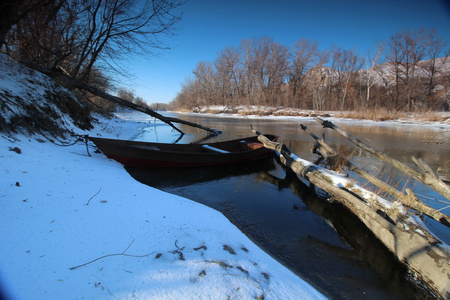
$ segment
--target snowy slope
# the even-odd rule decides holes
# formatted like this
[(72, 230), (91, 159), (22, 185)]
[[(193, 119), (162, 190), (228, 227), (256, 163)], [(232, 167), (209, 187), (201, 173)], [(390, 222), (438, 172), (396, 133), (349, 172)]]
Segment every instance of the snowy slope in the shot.
[(127, 174), (121, 165), (98, 154), (88, 157), (83, 143), (66, 148), (48, 142), (44, 143), (21, 136), (20, 141), (15, 143), (2, 139), (0, 150), (2, 181), (0, 193), (0, 283), (12, 299), (80, 299), (109, 298), (222, 299), (227, 297), (249, 299), (263, 296), (267, 299), (322, 298), (320, 294), (302, 280), (282, 266), (256, 246), (220, 213), (195, 202), (169, 194), (138, 183)]
[[(358, 76), (362, 76), (366, 82), (368, 77), (370, 78), (370, 82), (380, 86), (392, 86), (396, 84), (395, 79), (395, 69), (393, 64), (389, 62), (376, 65), (372, 68), (362, 69), (358, 71), (357, 70)], [(309, 70), (306, 74), (306, 80), (314, 86), (326, 86), (338, 83), (340, 75), (345, 78), (345, 73), (339, 71), (326, 66), (321, 65)], [(445, 75), (449, 76), (450, 72), (450, 59), (446, 59), (445, 57), (436, 59), (435, 66), (436, 71), (435, 80), (439, 77)], [(430, 75), (430, 66), (431, 60), (423, 60), (425, 61), (420, 61), (414, 69), (414, 76), (424, 79), (429, 79)], [(402, 67), (400, 77), (403, 77), (405, 71)], [(442, 84), (438, 84), (436, 89), (443, 89)], [(410, 70), (410, 76), (412, 76), (412, 70)]]
[(0, 53), (0, 129), (17, 132), (49, 132), (57, 136), (60, 136), (70, 131), (75, 126), (85, 129), (91, 129), (91, 118), (88, 110), (71, 92), (57, 84), (49, 77), (20, 64), (11, 59), (4, 54)]
[[(391, 86), (395, 85), (395, 69), (393, 63), (387, 62), (375, 66), (373, 69), (365, 69), (358, 71), (367, 77), (370, 77), (372, 81), (376, 84), (380, 86), (384, 86), (386, 85)], [(420, 61), (414, 70), (414, 76), (424, 79), (428, 79), (430, 76), (430, 60), (423, 60), (425, 61)], [(436, 78), (447, 74), (447, 77), (450, 73), (450, 59), (438, 58), (435, 63), (436, 72), (435, 76)], [(444, 87), (439, 83), (435, 89), (441, 89)], [(400, 74), (400, 77), (404, 76), (405, 69), (401, 69), (402, 74)]]

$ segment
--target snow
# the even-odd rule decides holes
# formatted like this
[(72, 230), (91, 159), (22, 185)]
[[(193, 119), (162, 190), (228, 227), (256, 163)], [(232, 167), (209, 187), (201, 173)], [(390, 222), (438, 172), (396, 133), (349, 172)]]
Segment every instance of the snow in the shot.
[[(268, 299), (324, 299), (321, 294), (255, 245), (219, 212), (190, 200), (141, 184), (131, 178), (120, 163), (107, 159), (104, 155), (90, 151), (92, 157), (87, 156), (85, 145), (81, 142), (69, 147), (58, 146), (38, 136), (16, 136), (18, 142), (1, 136), (0, 233), (0, 283), (7, 297), (13, 299), (128, 299), (132, 298), (197, 299), (254, 299), (258, 297)], [(114, 119), (108, 120), (102, 119), (91, 134), (113, 137), (127, 138), (144, 124), (132, 121)], [(154, 123), (154, 129), (160, 124)]]
[[(314, 167), (315, 171), (319, 172), (329, 180), (331, 184), (342, 189), (346, 189), (360, 196), (369, 201), (366, 203), (369, 207), (375, 205), (375, 208), (381, 207), (389, 211), (394, 211), (403, 216), (403, 221), (404, 229), (408, 230), (409, 226), (413, 226), (415, 228), (422, 228), (422, 230), (419, 229), (415, 231), (425, 236), (424, 230), (426, 231), (428, 236), (430, 235), (434, 236), (437, 241), (441, 239), (431, 232), (420, 218), (411, 211), (406, 208), (400, 201), (390, 201), (368, 190), (359, 184), (353, 179), (343, 174), (318, 166), (307, 160), (300, 158), (292, 153), (290, 156), (291, 159), (297, 162), (306, 168), (310, 167)], [(315, 186), (314, 187), (316, 192), (320, 197), (325, 198), (329, 197), (328, 193)], [(310, 182), (305, 178), (299, 175), (296, 176), (306, 185), (310, 187)], [(441, 245), (446, 245), (442, 241)], [(277, 152), (278, 156), (282, 154)]]
[[(314, 121), (314, 116), (318, 116), (334, 123), (338, 124), (351, 125), (355, 125), (355, 119), (349, 118), (343, 118), (334, 116), (343, 112), (324, 111), (319, 113), (315, 111), (309, 110), (278, 107), (272, 107), (240, 105), (235, 107), (221, 106), (204, 106), (194, 112), (183, 112), (177, 111), (178, 114), (182, 114), (195, 116), (199, 114), (207, 116), (213, 116), (217, 118), (259, 119), (278, 120), (297, 122)], [(446, 130), (450, 129), (450, 112), (435, 112), (434, 115), (439, 117), (443, 120), (437, 121), (428, 120), (423, 117), (414, 118), (412, 114), (410, 118), (402, 118), (391, 120), (379, 121), (364, 119), (357, 119), (358, 126), (383, 126), (391, 128), (406, 126), (426, 127), (431, 129), (440, 130)]]
[(0, 72), (0, 95), (4, 94), (16, 99), (20, 98), (22, 100), (15, 102), (9, 101), (8, 104), (15, 104), (11, 106), (12, 114), (2, 108), (2, 116), (8, 121), (13, 117), (13, 113), (18, 114), (26, 114), (19, 103), (23, 101), (27, 104), (43, 105), (41, 100), (47, 89), (59, 90), (61, 87), (56, 85), (46, 76), (38, 72), (22, 66), (11, 59), (5, 54), (0, 53), (0, 68), (3, 72)]

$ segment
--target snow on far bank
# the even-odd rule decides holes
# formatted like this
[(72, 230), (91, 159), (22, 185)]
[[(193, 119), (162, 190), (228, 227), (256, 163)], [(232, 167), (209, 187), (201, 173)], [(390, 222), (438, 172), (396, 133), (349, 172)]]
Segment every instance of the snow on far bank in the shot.
[(298, 121), (313, 121), (316, 116), (320, 117), (339, 124), (349, 124), (387, 126), (424, 126), (439, 129), (450, 129), (450, 112), (436, 112), (429, 116), (425, 114), (416, 118), (412, 115), (411, 116), (392, 120), (378, 121), (367, 119), (359, 119), (343, 117), (336, 117), (344, 113), (334, 112), (319, 112), (308, 110), (289, 108), (254, 106), (243, 106), (234, 107), (220, 106), (211, 106), (203, 107), (193, 112), (176, 112), (182, 114), (189, 114), (196, 115), (200, 114), (205, 115), (224, 118), (229, 117), (233, 118), (268, 119)]
[[(201, 299), (222, 299), (226, 298), (253, 299), (323, 299), (322, 295), (255, 245), (220, 213), (196, 202), (143, 185), (132, 179), (120, 164), (92, 151), (90, 158), (86, 154), (86, 147), (82, 142), (69, 147), (61, 147), (34, 137), (17, 136), (20, 141), (13, 142), (3, 136), (0, 148), (2, 185), (0, 191), (0, 284), (6, 296), (15, 299), (91, 299), (128, 298)], [(93, 133), (104, 136), (129, 136), (141, 123), (112, 119), (102, 120)]]

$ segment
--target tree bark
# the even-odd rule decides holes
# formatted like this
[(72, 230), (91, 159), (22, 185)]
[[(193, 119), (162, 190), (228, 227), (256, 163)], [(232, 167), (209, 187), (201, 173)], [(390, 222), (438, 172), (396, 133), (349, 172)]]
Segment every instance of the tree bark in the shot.
[[(384, 191), (396, 198), (405, 205), (419, 212), (424, 214), (445, 225), (450, 228), (450, 217), (443, 213), (423, 203), (411, 190), (407, 189), (407, 195), (396, 189), (374, 176), (356, 166), (349, 161), (345, 162), (349, 170), (354, 172)], [(302, 129), (313, 137), (320, 146), (320, 151), (326, 160), (333, 157), (340, 156), (337, 152), (322, 139), (321, 139), (311, 132), (303, 125), (301, 125)]]
[[(348, 139), (357, 146), (379, 158), (381, 160), (393, 166), (401, 171), (407, 175), (429, 186), (450, 201), (450, 187), (443, 182), (436, 176), (431, 175), (427, 172), (421, 173), (409, 167), (397, 160), (390, 157), (386, 154), (381, 151), (376, 149), (360, 140), (354, 137), (344, 130), (330, 122), (322, 119), (316, 116), (315, 120), (321, 123), (324, 127), (333, 129), (334, 130)], [(419, 168), (424, 166), (421, 167), (419, 162)]]
[(450, 275), (449, 263), (450, 259), (450, 253), (449, 248), (425, 229), (418, 226), (416, 222), (411, 222), (407, 219), (398, 218), (392, 222), (379, 215), (376, 208), (368, 205), (354, 194), (336, 186), (327, 180), (327, 175), (320, 172), (318, 166), (301, 162), (285, 145), (270, 141), (258, 131), (253, 130), (258, 135), (258, 139), (267, 148), (275, 150), (281, 153), (281, 162), (315, 186), (327, 192), (333, 200), (342, 204), (358, 217), (395, 256), (400, 262), (404, 263), (413, 274), (426, 283), (431, 290), (443, 299), (447, 299), (450, 294), (450, 287), (447, 282)]

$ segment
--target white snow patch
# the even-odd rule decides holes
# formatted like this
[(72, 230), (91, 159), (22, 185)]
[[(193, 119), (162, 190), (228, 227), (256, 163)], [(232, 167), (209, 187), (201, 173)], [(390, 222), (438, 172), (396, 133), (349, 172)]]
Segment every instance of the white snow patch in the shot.
[(282, 120), (288, 120), (294, 122), (300, 122), (313, 121), (315, 115), (327, 115), (320, 117), (336, 124), (370, 126), (374, 125), (379, 126), (393, 127), (400, 126), (419, 126), (439, 130), (450, 128), (450, 113), (446, 112), (436, 112), (435, 114), (441, 117), (443, 121), (430, 121), (422, 119), (415, 119), (412, 117), (408, 119), (403, 119), (380, 121), (359, 119), (343, 118), (335, 117), (336, 114), (343, 112), (331, 111), (324, 111), (319, 113), (314, 111), (290, 108), (270, 107), (246, 106), (227, 107), (223, 106), (206, 106), (194, 112), (176, 112), (179, 114), (191, 115), (195, 116), (199, 114), (207, 116), (213, 116), (219, 118), (261, 119)]

